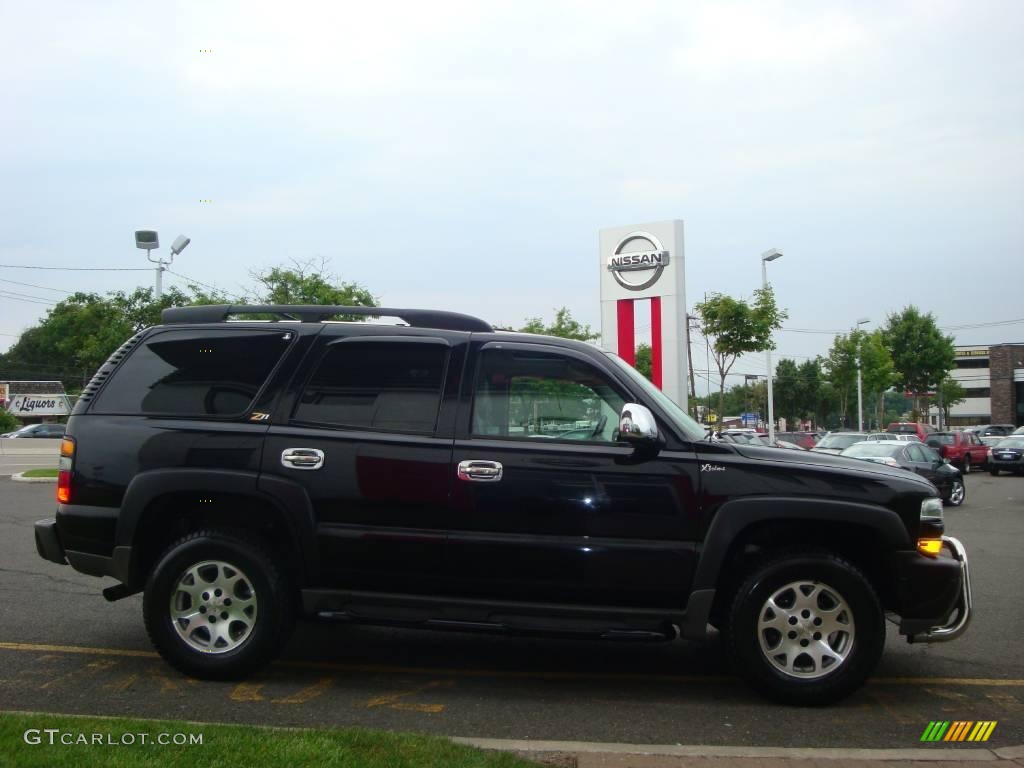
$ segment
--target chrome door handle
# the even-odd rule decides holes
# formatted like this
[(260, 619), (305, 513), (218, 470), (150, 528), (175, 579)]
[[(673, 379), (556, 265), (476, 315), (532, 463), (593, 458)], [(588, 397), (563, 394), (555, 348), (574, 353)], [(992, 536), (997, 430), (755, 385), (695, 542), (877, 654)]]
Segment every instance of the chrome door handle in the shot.
[(458, 463), (457, 475), (460, 480), (482, 482), (496, 482), (501, 480), (503, 475), (503, 468), (501, 463), (495, 461), (481, 460), (465, 460)]
[(281, 455), (281, 462), (283, 466), (295, 469), (308, 470), (315, 470), (320, 468), (324, 465), (325, 455), (323, 451), (318, 449), (304, 448), (286, 448)]

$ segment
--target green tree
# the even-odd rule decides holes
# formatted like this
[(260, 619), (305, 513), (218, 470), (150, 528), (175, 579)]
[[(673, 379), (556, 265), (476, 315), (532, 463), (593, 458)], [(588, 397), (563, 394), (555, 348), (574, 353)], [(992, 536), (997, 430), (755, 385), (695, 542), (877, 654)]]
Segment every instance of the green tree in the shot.
[(653, 381), (652, 347), (645, 343), (641, 343), (636, 347), (635, 354), (635, 362), (634, 366), (636, 370), (647, 378)]
[(824, 361), (825, 370), (833, 391), (837, 395), (841, 420), (844, 425), (848, 425), (847, 417), (849, 400), (851, 392), (855, 392), (857, 371), (857, 340), (861, 334), (856, 331), (848, 335), (837, 335)]
[(20, 424), (16, 417), (4, 408), (0, 407), (0, 434), (13, 431), (19, 428)]
[(592, 330), (588, 324), (583, 324), (574, 319), (568, 309), (564, 306), (556, 311), (554, 322), (547, 326), (540, 317), (527, 318), (523, 326), (517, 329), (521, 332), (553, 336), (584, 341), (591, 341), (597, 339), (601, 334)]
[(799, 369), (797, 364), (794, 360), (782, 358), (776, 366), (773, 387), (774, 405), (776, 413), (787, 421), (787, 424), (794, 424), (800, 412), (801, 398), (801, 386)]
[[(372, 307), (379, 306), (378, 300), (365, 288), (356, 283), (343, 281), (328, 272), (326, 262), (317, 263), (311, 260), (303, 262), (293, 260), (291, 267), (276, 266), (262, 271), (254, 271), (249, 274), (255, 283), (254, 294), (256, 303), (277, 304), (309, 304)], [(348, 320), (366, 320), (364, 315), (345, 316)]]
[(801, 419), (812, 420), (815, 424), (824, 423), (819, 417), (821, 399), (821, 391), (824, 384), (824, 374), (822, 368), (822, 361), (820, 357), (804, 361), (798, 368), (799, 383), (798, 394), (798, 410), (797, 414)]
[(877, 330), (861, 338), (859, 353), (861, 364), (864, 410), (870, 414), (875, 409), (878, 414), (877, 425), (879, 429), (884, 427), (884, 414), (868, 405), (874, 402), (881, 404), (883, 400), (882, 394), (893, 385), (895, 378), (892, 357), (885, 345), (881, 331)]
[(705, 301), (696, 305), (695, 310), (700, 319), (701, 331), (711, 342), (711, 351), (720, 377), (719, 413), (724, 413), (725, 381), (735, 362), (745, 353), (760, 352), (776, 348), (771, 336), (788, 316), (787, 312), (778, 308), (771, 287), (755, 290), (752, 302), (717, 293), (711, 294)]
[(914, 394), (913, 419), (918, 420), (920, 413), (918, 393), (930, 391), (943, 381), (954, 366), (955, 354), (953, 337), (942, 334), (931, 313), (922, 314), (917, 308), (911, 305), (900, 312), (888, 315), (886, 325), (882, 330), (882, 339), (892, 358), (896, 377), (896, 386), (899, 391)]
[(950, 418), (950, 413), (952, 406), (965, 402), (966, 398), (966, 391), (955, 379), (948, 377), (942, 381), (937, 390), (937, 401), (941, 406), (944, 418), (943, 425), (948, 426)]

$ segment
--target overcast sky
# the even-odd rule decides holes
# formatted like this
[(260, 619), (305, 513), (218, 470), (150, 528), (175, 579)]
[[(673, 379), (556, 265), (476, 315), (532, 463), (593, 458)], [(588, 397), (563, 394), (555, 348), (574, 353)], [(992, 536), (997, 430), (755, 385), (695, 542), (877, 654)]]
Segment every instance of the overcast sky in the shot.
[[(37, 2), (1, 1), (0, 264), (69, 267), (144, 267), (145, 253), (134, 248), (133, 230), (158, 228), (165, 249), (179, 232), (193, 240), (171, 269), (231, 291), (246, 284), (249, 269), (312, 257), (326, 257), (339, 277), (365, 285), (387, 305), (448, 308), (510, 325), (566, 304), (579, 319), (599, 326), (597, 232), (600, 227), (676, 218), (685, 220), (688, 304), (712, 290), (747, 296), (760, 284), (759, 254), (775, 246), (786, 254), (768, 268), (790, 329), (843, 330), (865, 315), (877, 324), (910, 302), (934, 314), (944, 327), (1018, 320), (1012, 324), (954, 331), (960, 344), (1024, 341), (1024, 45), (1024, 4), (1017, 0), (886, 2), (479, 2)], [(0, 351), (40, 317), (62, 291), (126, 289), (153, 282), (152, 273), (0, 269)], [(824, 354), (832, 336), (788, 330), (779, 334), (777, 357)], [(756, 360), (743, 360), (743, 369), (761, 373)]]

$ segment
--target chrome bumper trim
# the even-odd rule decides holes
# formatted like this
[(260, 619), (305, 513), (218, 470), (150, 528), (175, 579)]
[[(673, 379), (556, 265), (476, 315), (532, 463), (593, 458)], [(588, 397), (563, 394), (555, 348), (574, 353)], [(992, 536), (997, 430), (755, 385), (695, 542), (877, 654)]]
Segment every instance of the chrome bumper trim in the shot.
[(957, 617), (945, 625), (932, 628), (926, 632), (920, 633), (907, 639), (911, 642), (943, 642), (953, 640), (962, 635), (969, 625), (972, 613), (972, 594), (968, 559), (966, 550), (960, 541), (954, 537), (942, 536), (943, 542), (960, 564), (961, 574), (961, 592), (951, 616)]

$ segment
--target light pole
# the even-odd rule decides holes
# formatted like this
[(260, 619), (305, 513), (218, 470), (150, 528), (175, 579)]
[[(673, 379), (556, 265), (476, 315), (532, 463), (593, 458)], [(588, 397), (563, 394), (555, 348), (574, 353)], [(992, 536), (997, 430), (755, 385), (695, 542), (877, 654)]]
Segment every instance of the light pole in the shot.
[(862, 318), (857, 320), (855, 329), (857, 349), (857, 386), (858, 408), (858, 431), (863, 433), (862, 383), (861, 362), (861, 348), (859, 332), (859, 326), (870, 322), (870, 318)]
[(190, 242), (190, 238), (180, 235), (174, 241), (170, 250), (170, 259), (166, 261), (159, 257), (154, 259), (151, 252), (159, 248), (159, 240), (157, 231), (141, 230), (135, 232), (136, 246), (140, 249), (146, 250), (148, 260), (157, 265), (155, 269), (155, 286), (154, 299), (159, 301), (162, 294), (162, 273), (173, 261), (174, 257), (184, 250)]
[[(773, 396), (773, 374), (771, 358), (771, 350), (770, 346), (766, 351), (767, 379), (768, 413), (768, 420), (769, 438), (770, 442), (774, 444), (775, 434)], [(762, 268), (762, 288), (767, 290), (768, 286), (766, 268), (767, 262), (773, 261), (779, 258), (783, 255), (778, 249), (771, 249), (761, 254)]]

